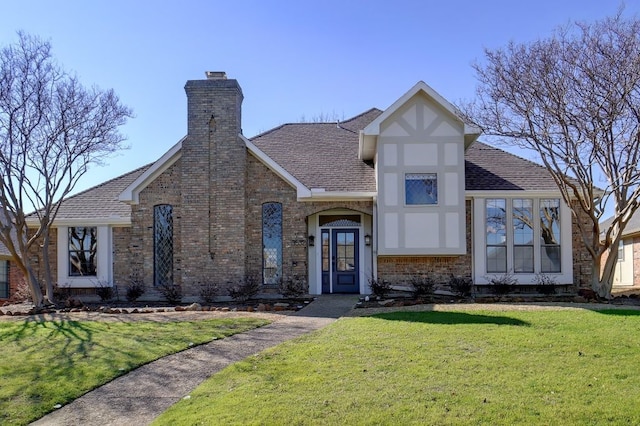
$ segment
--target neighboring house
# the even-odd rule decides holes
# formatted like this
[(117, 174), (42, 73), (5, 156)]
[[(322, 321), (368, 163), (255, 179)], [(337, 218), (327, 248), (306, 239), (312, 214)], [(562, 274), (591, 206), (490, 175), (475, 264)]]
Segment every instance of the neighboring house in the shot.
[[(622, 234), (622, 238), (617, 248), (618, 254), (618, 258), (614, 273), (613, 284), (613, 289), (625, 290), (634, 287), (640, 287), (640, 211), (636, 211), (627, 224)], [(612, 219), (609, 219), (602, 224), (601, 229), (610, 223)], [(605, 260), (603, 256), (603, 265)]]
[(7, 300), (11, 297), (12, 293), (10, 290), (10, 282), (9, 278), (10, 272), (9, 264), (10, 262), (11, 256), (8, 250), (5, 245), (0, 242), (0, 301)]
[(481, 131), (462, 122), (454, 107), (425, 83), (419, 82), (383, 112), (374, 108), (344, 122), (286, 124), (247, 140), (242, 134), (241, 111), (243, 96), (239, 83), (218, 72), (209, 72), (205, 80), (188, 81), (185, 87), (188, 104), (188, 134), (156, 162), (64, 200), (54, 226), (50, 258), (58, 260), (52, 266), (59, 285), (79, 289), (116, 284), (121, 293), (130, 280), (141, 280), (149, 287), (146, 298), (160, 297), (156, 287), (165, 284), (180, 284), (186, 299), (197, 299), (202, 284), (219, 283), (223, 288), (250, 279), (259, 281), (263, 293), (276, 293), (282, 280), (302, 280), (309, 294), (336, 293), (369, 293), (368, 280), (373, 277), (401, 285), (417, 275), (428, 275), (444, 286), (452, 275), (471, 278), (477, 286), (487, 285), (492, 277), (512, 272), (522, 286), (533, 286), (541, 273), (572, 290), (588, 285), (591, 268), (578, 234), (573, 232), (572, 216), (546, 170), (539, 165), (476, 141)]

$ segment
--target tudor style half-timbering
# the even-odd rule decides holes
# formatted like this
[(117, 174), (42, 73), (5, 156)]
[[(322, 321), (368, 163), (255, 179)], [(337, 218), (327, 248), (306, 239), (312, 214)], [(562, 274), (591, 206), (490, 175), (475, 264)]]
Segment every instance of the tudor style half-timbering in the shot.
[(202, 284), (217, 283), (224, 298), (230, 286), (249, 280), (257, 282), (262, 293), (278, 293), (281, 282), (298, 281), (309, 294), (336, 293), (369, 293), (370, 278), (382, 278), (397, 284), (405, 284), (415, 275), (428, 275), (444, 287), (451, 275), (469, 277), (478, 285), (487, 284), (492, 276), (513, 272), (520, 284), (531, 285), (541, 273), (573, 289), (589, 283), (590, 270), (575, 232), (570, 211), (561, 201), (552, 179), (543, 167), (477, 141), (480, 131), (461, 120), (453, 106), (425, 83), (419, 82), (384, 111), (373, 108), (344, 122), (286, 124), (249, 139), (242, 135), (241, 109), (243, 94), (239, 84), (220, 72), (209, 72), (205, 79), (186, 82), (188, 134), (156, 162), (66, 199), (54, 224), (53, 269), (60, 285), (89, 291), (103, 285), (116, 285), (121, 293), (131, 280), (142, 281), (148, 289), (145, 298), (160, 298), (159, 285), (180, 285), (186, 300), (198, 300)]

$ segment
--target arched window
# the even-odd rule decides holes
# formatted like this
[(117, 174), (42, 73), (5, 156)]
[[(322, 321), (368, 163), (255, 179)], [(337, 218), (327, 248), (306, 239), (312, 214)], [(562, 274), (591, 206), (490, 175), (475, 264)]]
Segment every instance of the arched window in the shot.
[(275, 285), (279, 283), (282, 277), (282, 203), (265, 203), (262, 207), (262, 231), (263, 261), (263, 283), (269, 285)]
[(154, 205), (154, 282), (156, 286), (167, 285), (173, 284), (173, 211), (172, 205)]

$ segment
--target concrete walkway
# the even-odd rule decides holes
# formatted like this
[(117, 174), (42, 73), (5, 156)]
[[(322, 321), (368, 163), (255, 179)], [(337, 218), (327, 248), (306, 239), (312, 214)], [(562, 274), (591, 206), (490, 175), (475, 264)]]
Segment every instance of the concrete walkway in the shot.
[(33, 423), (33, 425), (147, 425), (165, 410), (188, 394), (207, 378), (231, 364), (263, 350), (328, 325), (351, 310), (359, 298), (355, 295), (323, 295), (300, 311), (288, 316), (284, 316), (270, 325), (222, 339), (168, 356), (143, 366), (100, 387)]

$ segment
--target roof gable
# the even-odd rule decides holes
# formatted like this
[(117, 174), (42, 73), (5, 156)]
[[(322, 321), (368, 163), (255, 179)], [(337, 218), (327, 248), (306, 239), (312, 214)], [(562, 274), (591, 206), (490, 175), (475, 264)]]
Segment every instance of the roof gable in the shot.
[(465, 148), (471, 145), (477, 138), (481, 132), (479, 128), (467, 124), (460, 116), (454, 106), (423, 81), (420, 81), (365, 127), (360, 132), (359, 139), (358, 158), (366, 161), (374, 158), (376, 150), (377, 138), (381, 132), (381, 125), (389, 118), (412, 99), (416, 96), (421, 95), (425, 96), (463, 125), (465, 144)]

